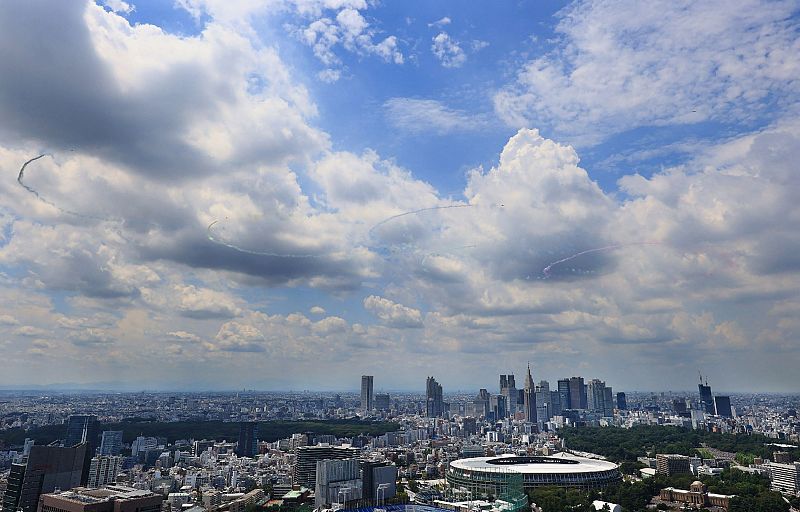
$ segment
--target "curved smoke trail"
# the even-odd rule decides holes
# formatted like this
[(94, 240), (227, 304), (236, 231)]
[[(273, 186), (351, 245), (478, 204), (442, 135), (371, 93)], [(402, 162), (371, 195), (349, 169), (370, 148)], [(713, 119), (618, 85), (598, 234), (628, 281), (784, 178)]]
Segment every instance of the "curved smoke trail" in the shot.
[(33, 194), (38, 200), (48, 205), (53, 207), (62, 213), (78, 217), (105, 222), (113, 219), (111, 219), (93, 216), (72, 211), (61, 207), (40, 195), (39, 192), (23, 182), (25, 170), (29, 164), (46, 156), (53, 156), (49, 153), (43, 153), (24, 162), (19, 171), (17, 179), (18, 183), (29, 192)]
[(633, 243), (616, 244), (585, 250), (553, 262), (548, 265), (543, 269), (542, 273), (545, 279), (550, 277), (550, 272), (554, 266), (574, 259), (580, 256), (591, 253), (607, 251), (631, 246), (646, 245), (658, 245), (662, 242), (631, 242)]
[(305, 254), (279, 253), (269, 251), (258, 251), (245, 248), (232, 244), (214, 236), (212, 227), (220, 221), (216, 220), (207, 225), (207, 237), (209, 241), (218, 245), (226, 247), (241, 253), (260, 256), (266, 256), (282, 258), (320, 258), (325, 255)]
[(395, 219), (409, 215), (421, 213), (427, 211), (460, 208), (470, 208), (474, 206), (470, 204), (459, 204), (455, 205), (451, 205), (428, 207), (405, 212), (391, 216), (373, 225), (368, 231), (370, 238), (376, 228), (389, 222)]

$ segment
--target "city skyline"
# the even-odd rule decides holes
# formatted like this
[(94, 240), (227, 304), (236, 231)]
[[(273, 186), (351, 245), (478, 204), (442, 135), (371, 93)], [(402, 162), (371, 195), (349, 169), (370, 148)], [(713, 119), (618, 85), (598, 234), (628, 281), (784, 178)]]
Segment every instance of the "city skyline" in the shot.
[(360, 375), (375, 376), (375, 390), (419, 390), (428, 375), (449, 390), (495, 389), (499, 373), (522, 375), (529, 360), (536, 382), (580, 375), (622, 390), (694, 389), (699, 368), (717, 391), (796, 393), (800, 363), (800, 184), (796, 166), (800, 153), (800, 9), (796, 3), (749, 0), (647, 4), (626, 0), (489, 3), (292, 0), (224, 2), (216, 0), (63, 2), (10, 0), (0, 3), (0, 275), (0, 348), (5, 359), (0, 388), (56, 384), (124, 389), (352, 390)]

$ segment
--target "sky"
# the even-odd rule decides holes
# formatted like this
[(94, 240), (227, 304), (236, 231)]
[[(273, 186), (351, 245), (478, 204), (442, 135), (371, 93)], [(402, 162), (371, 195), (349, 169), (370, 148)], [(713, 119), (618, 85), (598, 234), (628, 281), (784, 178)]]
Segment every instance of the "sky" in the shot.
[(529, 361), (535, 379), (600, 378), (616, 390), (695, 390), (699, 370), (716, 391), (797, 392), (800, 378), (800, 4), (784, 0), (668, 1), (599, 0), (507, 2), (332, 0), (271, 0), (81, 1), (7, 0), (0, 3), (0, 352), (4, 359), (0, 387), (34, 385), (96, 386), (124, 390), (356, 390), (362, 374), (375, 375), (375, 390), (421, 390), (431, 374), (448, 390), (496, 389), (501, 372), (523, 376)]

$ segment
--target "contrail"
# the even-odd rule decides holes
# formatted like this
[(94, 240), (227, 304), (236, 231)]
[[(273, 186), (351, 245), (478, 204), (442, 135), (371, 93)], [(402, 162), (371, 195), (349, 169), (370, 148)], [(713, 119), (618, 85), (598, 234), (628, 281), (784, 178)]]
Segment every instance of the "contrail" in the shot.
[(277, 257), (280, 258), (321, 258), (325, 255), (305, 254), (295, 254), (277, 253), (269, 251), (258, 251), (245, 248), (227, 242), (214, 236), (213, 229), (212, 231), (213, 226), (219, 222), (217, 219), (208, 225), (207, 230), (207, 239), (213, 243), (235, 250), (239, 252), (252, 255)]
[(585, 250), (553, 262), (548, 265), (543, 269), (542, 273), (545, 279), (549, 278), (551, 269), (556, 265), (572, 260), (582, 255), (596, 252), (600, 252), (622, 248), (630, 246), (645, 245), (659, 245), (661, 242), (634, 242), (630, 243), (609, 245), (602, 247)]
[(404, 216), (421, 213), (421, 212), (446, 209), (463, 208), (469, 208), (474, 205), (469, 204), (459, 204), (455, 205), (451, 205), (428, 207), (405, 212), (391, 216), (375, 224), (369, 229), (368, 233), (371, 237), (376, 228), (393, 220)]
[(23, 179), (25, 170), (28, 165), (46, 156), (52, 156), (52, 154), (46, 153), (41, 154), (28, 160), (21, 166), (17, 180), (20, 185), (42, 202), (55, 208), (59, 211), (66, 214), (88, 219), (102, 221), (109, 221), (112, 219), (103, 218), (71, 211), (60, 207), (51, 201), (41, 196), (36, 190), (24, 183)]

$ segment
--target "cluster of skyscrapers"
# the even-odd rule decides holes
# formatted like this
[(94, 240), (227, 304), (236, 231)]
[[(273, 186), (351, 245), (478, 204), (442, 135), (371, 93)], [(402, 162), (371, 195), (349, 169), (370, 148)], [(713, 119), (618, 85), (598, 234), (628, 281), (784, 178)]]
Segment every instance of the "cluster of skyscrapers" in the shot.
[(360, 408), (366, 413), (376, 410), (381, 411), (388, 411), (390, 408), (390, 395), (385, 393), (374, 394), (374, 376), (363, 375), (361, 379), (361, 393)]
[(698, 387), (700, 397), (700, 401), (705, 413), (711, 415), (716, 415), (729, 418), (732, 417), (732, 411), (730, 397), (721, 395), (714, 396), (707, 380), (703, 384), (702, 376), (700, 376), (700, 381)]

